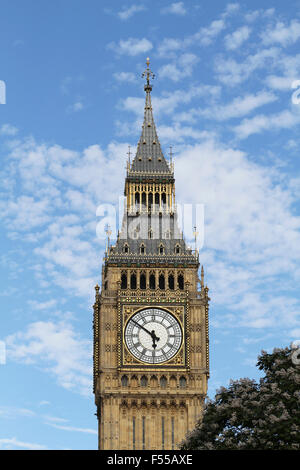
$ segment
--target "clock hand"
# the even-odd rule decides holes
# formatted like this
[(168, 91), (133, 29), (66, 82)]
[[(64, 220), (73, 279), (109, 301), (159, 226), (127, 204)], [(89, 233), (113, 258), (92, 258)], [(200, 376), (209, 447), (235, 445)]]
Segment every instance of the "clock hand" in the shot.
[(137, 322), (135, 320), (132, 319), (130, 320), (134, 323), (146, 332), (153, 338), (153, 337), (152, 333)]
[(155, 342), (160, 340), (159, 339), (155, 334), (155, 332), (153, 329), (151, 332), (134, 320), (132, 319), (130, 320), (146, 332), (152, 337), (153, 342), (152, 347), (155, 349), (157, 345), (156, 344)]
[(152, 330), (151, 333), (152, 338), (153, 342), (152, 347), (155, 349), (157, 345), (156, 344), (155, 342), (160, 340), (161, 339), (157, 337), (154, 330)]

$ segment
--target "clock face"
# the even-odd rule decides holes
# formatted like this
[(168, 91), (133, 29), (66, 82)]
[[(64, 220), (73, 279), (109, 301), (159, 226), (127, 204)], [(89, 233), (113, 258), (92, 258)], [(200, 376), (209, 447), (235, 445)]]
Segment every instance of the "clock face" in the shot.
[(134, 357), (146, 363), (153, 364), (163, 363), (169, 360), (179, 351), (182, 341), (182, 330), (180, 324), (173, 315), (163, 310), (156, 308), (148, 308), (133, 315), (128, 321), (125, 328), (125, 341), (128, 349)]

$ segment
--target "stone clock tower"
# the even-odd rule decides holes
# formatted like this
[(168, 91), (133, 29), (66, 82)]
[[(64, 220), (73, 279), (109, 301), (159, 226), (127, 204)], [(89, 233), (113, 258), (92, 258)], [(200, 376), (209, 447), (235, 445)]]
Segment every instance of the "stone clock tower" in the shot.
[(175, 449), (195, 425), (201, 414), (206, 393), (209, 373), (208, 322), (208, 288), (204, 286), (204, 273), (202, 265), (200, 279), (198, 278), (199, 262), (197, 252), (188, 248), (178, 227), (175, 200), (174, 170), (172, 162), (167, 162), (162, 152), (153, 117), (151, 99), (152, 87), (150, 81), (153, 76), (147, 58), (147, 68), (143, 75), (146, 79), (144, 120), (135, 158), (128, 163), (125, 187), (126, 204), (122, 226), (115, 245), (107, 248), (102, 270), (102, 287), (96, 286), (96, 295), (94, 307), (94, 390), (99, 429), (98, 435), (99, 449), (128, 450)]

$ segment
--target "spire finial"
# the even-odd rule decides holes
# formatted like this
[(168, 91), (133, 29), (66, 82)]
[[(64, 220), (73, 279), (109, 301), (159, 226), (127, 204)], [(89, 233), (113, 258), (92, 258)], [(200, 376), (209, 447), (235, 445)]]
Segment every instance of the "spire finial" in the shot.
[(128, 152), (127, 152), (129, 164), (131, 163), (131, 153), (132, 155), (131, 151), (131, 147), (132, 146), (128, 145)]
[(196, 224), (194, 227), (194, 233), (193, 231), (195, 243), (195, 256), (197, 256), (197, 238), (198, 234)]
[(169, 148), (170, 148), (169, 157), (170, 155), (170, 163), (172, 163), (173, 151), (172, 152), (173, 148), (171, 144)]
[(107, 236), (107, 251), (109, 255), (110, 245), (110, 237), (112, 233), (111, 229), (109, 224), (106, 224), (105, 228), (105, 232)]
[(150, 66), (150, 61), (149, 56), (146, 61), (146, 68), (144, 72), (142, 74), (142, 78), (145, 78), (146, 76), (146, 83), (144, 87), (144, 89), (146, 92), (150, 92), (152, 90), (152, 86), (150, 83), (150, 78), (154, 79), (155, 77), (154, 73), (151, 71)]

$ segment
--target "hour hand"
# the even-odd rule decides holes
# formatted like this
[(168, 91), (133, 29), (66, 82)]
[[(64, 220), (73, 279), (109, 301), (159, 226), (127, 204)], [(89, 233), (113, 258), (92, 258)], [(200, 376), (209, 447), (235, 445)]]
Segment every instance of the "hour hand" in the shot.
[(158, 342), (160, 338), (159, 338), (155, 335), (155, 331), (153, 330), (152, 329), (151, 334), (153, 342), (152, 347), (155, 349), (157, 345), (156, 342), (156, 341)]

